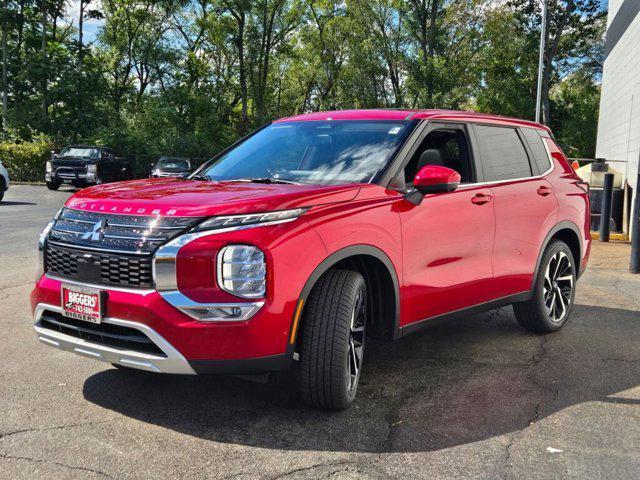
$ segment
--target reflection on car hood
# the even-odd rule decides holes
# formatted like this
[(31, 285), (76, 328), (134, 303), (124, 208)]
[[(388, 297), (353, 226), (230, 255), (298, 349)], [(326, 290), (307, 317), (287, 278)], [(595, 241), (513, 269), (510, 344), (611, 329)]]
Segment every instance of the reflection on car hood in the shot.
[(262, 212), (320, 205), (348, 201), (355, 198), (360, 188), (360, 184), (341, 185), (337, 186), (277, 184), (257, 184), (242, 182), (224, 182), (185, 180), (170, 178), (154, 178), (94, 186), (78, 192), (67, 201), (66, 206), (80, 210), (137, 215), (212, 216), (217, 215)]

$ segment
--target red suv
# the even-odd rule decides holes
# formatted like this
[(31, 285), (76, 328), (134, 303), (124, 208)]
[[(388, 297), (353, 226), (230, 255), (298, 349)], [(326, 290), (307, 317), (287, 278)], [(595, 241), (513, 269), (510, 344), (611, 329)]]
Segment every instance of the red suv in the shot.
[(571, 314), (576, 282), (586, 265), (590, 246), (588, 193), (545, 126), (524, 121), (466, 112), (431, 110), (363, 110), (313, 113), (274, 121), (233, 145), (186, 178), (148, 179), (91, 187), (73, 195), (40, 237), (42, 271), (31, 296), (37, 336), (43, 343), (127, 368), (178, 374), (214, 373), (249, 374), (294, 368), (302, 398), (314, 406), (343, 409), (354, 400), (362, 368), (366, 336), (395, 340), (439, 319), (512, 304), (521, 326), (537, 333), (560, 330)]

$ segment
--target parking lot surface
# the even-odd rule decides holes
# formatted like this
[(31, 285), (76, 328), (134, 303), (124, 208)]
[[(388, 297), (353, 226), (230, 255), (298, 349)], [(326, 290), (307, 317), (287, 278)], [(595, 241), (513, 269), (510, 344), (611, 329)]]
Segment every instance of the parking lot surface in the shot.
[(313, 410), (299, 403), (286, 375), (265, 384), (232, 377), (176, 377), (117, 370), (111, 366), (40, 345), (33, 331), (28, 299), (37, 263), (37, 235), (71, 193), (67, 191), (50, 192), (41, 186), (13, 186), (0, 205), (0, 429), (0, 478), (227, 479), (371, 478), (478, 479), (541, 478), (640, 479), (640, 277), (627, 274), (629, 246), (624, 244), (595, 244), (589, 269), (580, 281), (572, 320), (561, 332), (544, 336), (528, 333), (518, 326), (510, 307), (441, 325), (390, 344), (368, 344), (359, 398), (350, 410), (338, 413)]

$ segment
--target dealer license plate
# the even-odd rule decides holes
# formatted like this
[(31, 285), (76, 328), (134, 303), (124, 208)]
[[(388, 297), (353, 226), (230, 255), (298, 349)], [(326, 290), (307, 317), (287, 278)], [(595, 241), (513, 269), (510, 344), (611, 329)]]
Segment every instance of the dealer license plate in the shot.
[(62, 285), (62, 299), (63, 315), (67, 317), (96, 324), (101, 323), (102, 315), (102, 292), (99, 290)]

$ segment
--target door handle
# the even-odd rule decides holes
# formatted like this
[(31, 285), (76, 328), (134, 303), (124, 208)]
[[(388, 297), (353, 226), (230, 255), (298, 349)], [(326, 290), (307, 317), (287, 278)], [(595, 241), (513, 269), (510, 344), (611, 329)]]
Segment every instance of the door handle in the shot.
[(473, 198), (472, 196), (471, 201), (472, 203), (478, 205), (482, 205), (488, 203), (491, 199), (492, 198), (488, 195), (478, 193)]
[(542, 196), (546, 196), (552, 193), (552, 189), (546, 186), (539, 186), (537, 190), (537, 194)]

